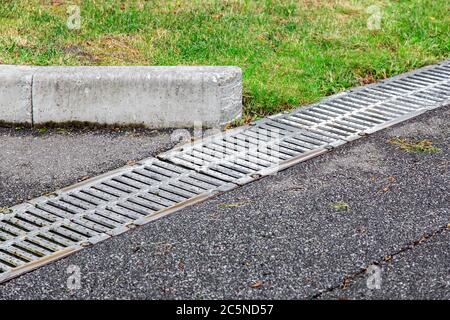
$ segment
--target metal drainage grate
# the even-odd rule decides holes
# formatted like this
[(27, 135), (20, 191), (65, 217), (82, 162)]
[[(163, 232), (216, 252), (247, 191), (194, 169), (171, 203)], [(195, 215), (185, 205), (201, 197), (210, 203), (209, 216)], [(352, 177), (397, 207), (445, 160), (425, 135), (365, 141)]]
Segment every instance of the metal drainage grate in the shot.
[(235, 130), (222, 136), (218, 135), (188, 146), (175, 149), (159, 156), (160, 159), (200, 172), (220, 176), (236, 184), (246, 183), (256, 177), (272, 173), (294, 163), (327, 151), (329, 149), (422, 113), (450, 102), (450, 60), (442, 63), (370, 85), (345, 92), (331, 97), (311, 106), (298, 109), (290, 113), (273, 116), (255, 123), (249, 127)]
[(230, 189), (322, 153), (334, 147), (450, 102), (450, 60), (440, 64), (425, 68), (371, 85), (359, 88), (328, 98), (317, 104), (256, 122), (252, 125), (207, 138), (195, 143), (178, 148), (154, 158), (145, 160), (131, 167), (126, 167), (58, 192), (53, 195), (45, 196), (11, 208), (11, 212), (0, 217), (0, 282), (4, 281), (110, 237), (216, 194)]
[(56, 194), (39, 198), (12, 208), (11, 213), (4, 215), (0, 220), (0, 280), (5, 280), (17, 274), (35, 267), (39, 263), (54, 259), (123, 232), (133, 227), (147, 222), (182, 206), (199, 201), (210, 196), (215, 191), (225, 191), (233, 186), (218, 178), (188, 170), (154, 159), (148, 159), (135, 166), (121, 169), (115, 172), (69, 189), (62, 190)]

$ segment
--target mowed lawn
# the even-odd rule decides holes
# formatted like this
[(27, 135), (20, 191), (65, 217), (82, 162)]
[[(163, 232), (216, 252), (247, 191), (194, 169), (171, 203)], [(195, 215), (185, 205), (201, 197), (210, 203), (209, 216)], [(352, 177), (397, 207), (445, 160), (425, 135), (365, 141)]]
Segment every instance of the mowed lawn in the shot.
[[(450, 57), (450, 2), (446, 0), (357, 1), (345, 0), (263, 0), (259, 1), (235, 0), (198, 1), (194, 0), (164, 0), (142, 1), (96, 0), (71, 1), (57, 0), (0, 0), (0, 64), (62, 65), (238, 65), (244, 72), (244, 102), (247, 119), (277, 112), (316, 101), (323, 97), (360, 84), (365, 84)], [(69, 29), (66, 24), (69, 15), (68, 6), (78, 4), (80, 8), (81, 24), (80, 29)], [(367, 26), (368, 20), (374, 22), (381, 16), (380, 29), (372, 30)]]

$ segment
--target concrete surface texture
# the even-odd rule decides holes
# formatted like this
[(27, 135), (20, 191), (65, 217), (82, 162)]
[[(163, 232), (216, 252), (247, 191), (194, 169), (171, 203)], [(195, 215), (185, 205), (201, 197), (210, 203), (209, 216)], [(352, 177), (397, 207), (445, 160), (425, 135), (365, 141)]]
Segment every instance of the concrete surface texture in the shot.
[[(450, 107), (443, 107), (401, 124), (350, 143), (326, 154), (202, 203), (198, 204), (99, 244), (0, 285), (0, 299), (41, 299), (185, 298), (192, 299), (215, 298), (320, 299), (333, 298), (422, 298), (449, 299), (450, 286), (448, 256), (450, 245), (448, 241), (449, 205)], [(441, 151), (434, 153), (417, 153), (405, 151), (387, 141), (396, 137), (432, 141)], [(381, 267), (381, 289), (368, 289), (365, 270), (375, 264)], [(74, 265), (81, 268), (81, 290), (68, 290), (68, 267)], [(17, 170), (17, 181), (26, 181), (27, 173)], [(22, 191), (19, 186), (9, 197), (18, 198)], [(53, 171), (56, 176), (61, 169), (57, 167)], [(74, 170), (70, 175), (77, 176), (79, 170)]]
[(0, 66), (0, 122), (17, 123), (26, 123), (31, 124), (32, 120), (32, 114), (31, 105), (32, 93), (31, 89), (32, 83), (33, 67), (17, 66)]
[(89, 122), (102, 124), (141, 125), (152, 128), (192, 127), (196, 122), (209, 127), (222, 125), (237, 119), (242, 113), (242, 73), (239, 67), (35, 67), (29, 68), (10, 66), (0, 66), (0, 91), (5, 94), (0, 95), (0, 120), (16, 123), (21, 122), (41, 124), (52, 122), (60, 123), (74, 121)]

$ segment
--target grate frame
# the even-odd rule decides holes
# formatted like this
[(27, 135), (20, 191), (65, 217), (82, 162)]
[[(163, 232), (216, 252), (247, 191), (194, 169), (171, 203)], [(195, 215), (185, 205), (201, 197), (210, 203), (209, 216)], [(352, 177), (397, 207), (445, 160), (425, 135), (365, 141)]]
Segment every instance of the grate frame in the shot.
[[(450, 103), (450, 59), (441, 63), (409, 72), (372, 84), (355, 88), (326, 98), (317, 103), (291, 111), (267, 117), (244, 127), (237, 128), (222, 135), (209, 137), (196, 142), (173, 149), (158, 156), (162, 160), (171, 162), (189, 169), (201, 172), (212, 172), (220, 170), (226, 173), (223, 167), (241, 169), (243, 165), (248, 167), (255, 164), (258, 159), (244, 161), (247, 155), (250, 159), (256, 152), (268, 156), (261, 151), (267, 148), (279, 149), (281, 156), (277, 155), (277, 150), (271, 155), (280, 159), (270, 168), (260, 168), (230, 180), (239, 185), (247, 183), (256, 177), (272, 174), (312, 155), (317, 155), (354, 140), (398, 123), (415, 117), (423, 113)], [(244, 135), (255, 138), (259, 129), (276, 128), (280, 135), (242, 151), (245, 146), (242, 143)], [(228, 145), (229, 150), (240, 149), (230, 155), (226, 155), (214, 161), (210, 156), (212, 150), (217, 150), (220, 145)], [(236, 163), (236, 157), (241, 163)], [(311, 143), (316, 145), (311, 147)]]

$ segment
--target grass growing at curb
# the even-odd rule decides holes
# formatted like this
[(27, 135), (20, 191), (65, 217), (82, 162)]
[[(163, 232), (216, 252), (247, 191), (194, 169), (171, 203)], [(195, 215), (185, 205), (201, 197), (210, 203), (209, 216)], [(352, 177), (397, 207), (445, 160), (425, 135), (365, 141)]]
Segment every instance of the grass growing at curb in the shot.
[(434, 146), (432, 141), (425, 139), (426, 140), (414, 141), (409, 141), (406, 139), (398, 138), (397, 138), (387, 141), (391, 144), (398, 146), (401, 150), (412, 153), (436, 153), (440, 151), (439, 147)]
[[(0, 6), (0, 63), (47, 65), (238, 65), (244, 70), (244, 102), (246, 119), (252, 119), (316, 101), (323, 97), (357, 85), (368, 83), (447, 58), (449, 54), (449, 4), (447, 0), (379, 0), (363, 1), (341, 0), (263, 0), (259, 1), (241, 0), (159, 0), (147, 1), (91, 0), (75, 1), (53, 0), (3, 0)], [(69, 15), (68, 6), (78, 3), (81, 11), (81, 29), (69, 30), (66, 24)], [(369, 30), (367, 23), (375, 11), (367, 9), (373, 5), (379, 6), (381, 17), (380, 30)]]

